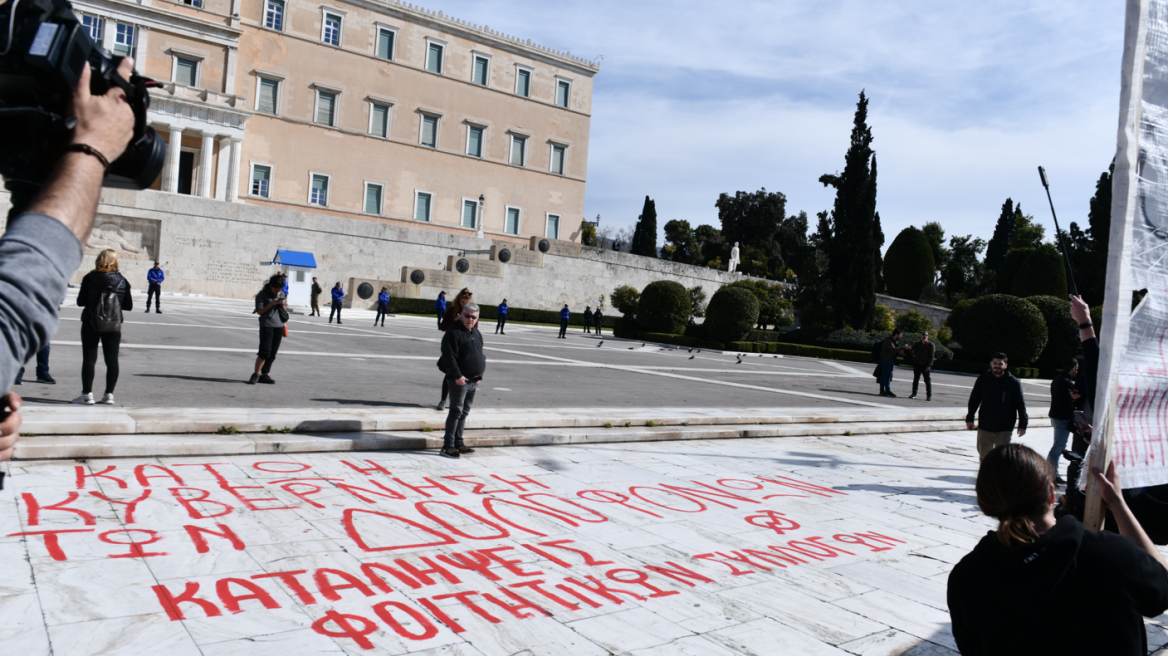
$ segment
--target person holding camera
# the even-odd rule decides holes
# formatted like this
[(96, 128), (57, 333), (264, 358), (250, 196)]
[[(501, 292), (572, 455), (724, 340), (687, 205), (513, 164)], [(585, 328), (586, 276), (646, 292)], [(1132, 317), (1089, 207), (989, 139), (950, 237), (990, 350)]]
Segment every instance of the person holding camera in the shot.
[(106, 368), (106, 379), (105, 392), (100, 402), (109, 406), (115, 403), (113, 393), (119, 374), (118, 360), (124, 311), (132, 311), (133, 304), (129, 282), (120, 274), (117, 252), (107, 248), (97, 256), (94, 269), (83, 277), (76, 303), (84, 308), (81, 315), (82, 367), (82, 393), (72, 403), (91, 405), (95, 403), (92, 390), (99, 343), (101, 347)]
[(253, 373), (247, 383), (253, 385), (257, 383), (276, 384), (269, 374), (285, 333), (285, 324), (289, 317), (285, 297), (282, 297), (283, 276), (278, 273), (269, 278), (265, 286), (255, 297), (255, 314), (259, 315), (259, 347)]
[[(70, 113), (76, 120), (68, 146), (60, 154), (53, 171), (27, 210), (9, 219), (4, 236), (0, 237), (0, 330), (5, 336), (0, 354), (0, 389), (9, 389), (23, 363), (46, 346), (59, 327), (58, 309), (65, 296), (68, 279), (82, 263), (82, 243), (89, 237), (107, 164), (121, 156), (133, 136), (135, 117), (123, 90), (115, 86), (102, 96), (90, 94), (91, 67), (84, 66), (71, 100)], [(10, 457), (20, 423), (20, 397), (10, 391), (6, 404), (0, 402), (0, 417), (4, 417), (3, 406), (8, 408), (8, 417), (0, 422), (0, 461)], [(128, 57), (119, 63), (116, 73), (126, 80), (132, 75), (133, 63)]]
[[(962, 655), (1103, 654), (1122, 656), (1144, 656), (1149, 652), (1143, 617), (1156, 617), (1168, 609), (1168, 563), (1144, 531), (1125, 502), (1113, 461), (1105, 476), (1097, 469), (1092, 472), (1104, 502), (1116, 521), (1119, 533), (1087, 531), (1073, 515), (1055, 519), (1054, 507), (1056, 488), (1050, 463), (1032, 449), (1017, 443), (996, 447), (982, 459), (976, 482), (977, 502), (983, 513), (1001, 522), (949, 573), (947, 596), (953, 636)], [(1083, 617), (1068, 624), (1068, 608), (1078, 609)]]
[(464, 453), (473, 453), (474, 449), (464, 444), (463, 435), (465, 423), (475, 397), (478, 382), (482, 379), (486, 366), (486, 360), (483, 351), (483, 338), (477, 327), (480, 311), (479, 306), (471, 300), (463, 304), (452, 326), (446, 331), (441, 344), (441, 357), (437, 365), (444, 374), (449, 390), (450, 407), (445, 425), (444, 442), (440, 454), (445, 457), (457, 459)]

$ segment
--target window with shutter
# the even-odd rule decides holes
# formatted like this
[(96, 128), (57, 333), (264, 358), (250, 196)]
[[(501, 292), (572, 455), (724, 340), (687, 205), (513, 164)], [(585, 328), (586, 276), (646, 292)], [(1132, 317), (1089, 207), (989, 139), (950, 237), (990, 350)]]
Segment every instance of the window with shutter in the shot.
[(545, 236), (550, 239), (558, 239), (558, 235), (560, 216), (553, 214), (548, 214), (546, 231)]
[(560, 80), (557, 84), (557, 89), (556, 104), (561, 107), (566, 108), (569, 106), (570, 90), (570, 83), (566, 81)]
[(370, 133), (376, 137), (386, 138), (388, 133), (388, 124), (389, 110), (388, 106), (380, 105), (375, 103), (371, 105), (371, 128)]
[(395, 35), (393, 31), (384, 29), (379, 29), (378, 36), (377, 51), (376, 56), (383, 59), (389, 60), (393, 60)]
[(366, 183), (365, 192), (365, 213), (381, 214), (382, 192), (383, 189), (381, 185), (371, 184)]
[(506, 234), (518, 234), (519, 228), (520, 211), (519, 208), (511, 208), (507, 208), (505, 230)]
[(257, 112), (273, 114), (277, 114), (277, 97), (279, 85), (278, 81), (264, 78), (260, 78), (259, 82)]
[(516, 93), (521, 96), (526, 97), (530, 97), (530, 82), (531, 72), (529, 71), (521, 69), (517, 71), (517, 78)]
[(467, 154), (476, 157), (482, 157), (483, 129), (479, 127), (469, 126), (468, 131), (468, 139)]
[(251, 195), (267, 198), (269, 197), (269, 186), (270, 182), (271, 168), (267, 166), (257, 165), (253, 165)]
[(472, 200), (468, 200), (464, 199), (461, 223), (462, 227), (467, 228), (474, 228), (476, 224), (477, 203)]
[(417, 192), (415, 206), (415, 219), (419, 221), (430, 221), (431, 203), (432, 197), (430, 193)]
[(440, 44), (430, 43), (428, 50), (426, 68), (429, 72), (442, 74), (444, 49)]
[(565, 148), (558, 146), (553, 146), (552, 149), (551, 172), (561, 175), (564, 173)]
[(176, 57), (175, 74), (175, 83), (191, 87), (197, 86), (197, 74), (198, 62), (196, 61), (180, 57)]
[(510, 158), (510, 164), (518, 166), (523, 166), (525, 161), (525, 153), (526, 137), (512, 136)]
[(438, 126), (438, 118), (429, 116), (422, 116), (422, 134), (421, 145), (431, 147), (436, 147)]
[(476, 84), (486, 86), (488, 82), (489, 59), (482, 57), (476, 57), (475, 60), (474, 67), (473, 82)]
[(336, 94), (326, 92), (318, 90), (316, 118), (316, 122), (323, 125), (334, 126), (335, 116)]
[(310, 199), (311, 204), (322, 206), (327, 206), (328, 198), (328, 176), (317, 174), (313, 174), (311, 182)]

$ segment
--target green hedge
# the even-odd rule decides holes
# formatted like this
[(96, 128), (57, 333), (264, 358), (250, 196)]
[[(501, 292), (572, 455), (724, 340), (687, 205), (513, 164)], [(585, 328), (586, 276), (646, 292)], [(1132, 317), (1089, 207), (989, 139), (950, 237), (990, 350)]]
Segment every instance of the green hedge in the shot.
[[(508, 321), (556, 325), (560, 323), (559, 310), (541, 310), (509, 306), (508, 313)], [(391, 298), (389, 306), (389, 313), (424, 314), (436, 316), (435, 299), (396, 298)], [(497, 306), (480, 303), (480, 321), (494, 321), (497, 317)], [(582, 311), (572, 311), (568, 325), (583, 327), (584, 323)], [(604, 315), (602, 325), (607, 328), (614, 328), (619, 317), (611, 315)]]
[(691, 315), (692, 307), (688, 292), (685, 287), (674, 281), (663, 280), (650, 283), (642, 290), (638, 303), (636, 315), (637, 321), (641, 328), (648, 332), (678, 335), (682, 334)]

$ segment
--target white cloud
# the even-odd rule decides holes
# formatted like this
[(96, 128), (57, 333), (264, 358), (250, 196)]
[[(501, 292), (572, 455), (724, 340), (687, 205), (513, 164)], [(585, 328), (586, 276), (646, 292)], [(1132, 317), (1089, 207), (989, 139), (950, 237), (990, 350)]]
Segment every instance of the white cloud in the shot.
[(1050, 174), (1062, 225), (1085, 220), (1087, 201), (1114, 152), (1124, 15), (1122, 3), (1067, 1), (950, 3), (862, 0), (759, 2), (636, 2), (605, 0), (577, 4), (452, 0), (431, 7), (585, 57), (605, 56), (595, 85), (586, 214), (623, 226), (635, 221), (647, 193), (656, 200), (660, 225), (673, 218), (718, 225), (714, 203), (719, 193), (765, 188), (788, 195), (788, 212), (829, 210), (834, 195), (817, 181), (821, 174), (842, 169), (857, 93), (864, 87), (872, 100), (868, 113), (879, 164), (878, 206), (889, 243), (902, 227), (938, 219), (950, 235), (971, 233), (988, 238), (1002, 201), (1009, 196), (1046, 223), (1050, 213), (1034, 167), (1042, 163)]

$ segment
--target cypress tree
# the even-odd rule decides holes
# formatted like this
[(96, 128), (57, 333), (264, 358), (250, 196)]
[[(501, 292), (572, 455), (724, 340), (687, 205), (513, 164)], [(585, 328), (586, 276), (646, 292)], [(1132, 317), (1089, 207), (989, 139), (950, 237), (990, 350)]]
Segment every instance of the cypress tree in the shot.
[(828, 271), (832, 284), (832, 305), (835, 310), (836, 326), (868, 327), (875, 313), (875, 292), (878, 280), (877, 259), (879, 246), (875, 220), (877, 180), (875, 154), (871, 147), (872, 133), (866, 122), (868, 101), (862, 90), (857, 105), (843, 174), (825, 174), (818, 179), (826, 186), (833, 186), (837, 192), (831, 216), (832, 237), (828, 249)]
[(1012, 199), (1008, 197), (1002, 206), (993, 235), (987, 245), (985, 260), (985, 266), (988, 270), (997, 271), (1005, 260), (1016, 225), (1016, 216)]
[(649, 257), (657, 257), (657, 226), (655, 204), (653, 200), (646, 196), (642, 212), (635, 227), (630, 252)]
[(1102, 173), (1096, 184), (1096, 192), (1090, 201), (1088, 218), (1089, 226), (1087, 232), (1091, 247), (1086, 274), (1080, 275), (1077, 281), (1081, 292), (1090, 305), (1102, 304), (1106, 285), (1106, 278), (1111, 216), (1112, 192), (1112, 178), (1114, 170), (1114, 160), (1106, 173)]

